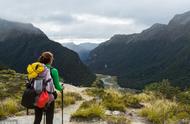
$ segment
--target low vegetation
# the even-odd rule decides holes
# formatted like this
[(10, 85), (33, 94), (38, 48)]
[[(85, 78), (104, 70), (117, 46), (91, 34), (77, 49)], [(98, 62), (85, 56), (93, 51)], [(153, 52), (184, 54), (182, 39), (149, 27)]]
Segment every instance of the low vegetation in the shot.
[(125, 112), (125, 106), (126, 108), (125, 103), (125, 102), (123, 98), (123, 94), (122, 94), (119, 92), (113, 89), (108, 89), (102, 98), (102, 103), (106, 108), (107, 109), (112, 111), (116, 111), (114, 110)]
[(100, 120), (98, 119), (102, 119), (104, 115), (105, 111), (104, 107), (102, 105), (95, 102), (93, 103), (90, 101), (91, 104), (90, 105), (88, 101), (86, 102), (84, 102), (76, 112), (72, 114), (72, 116), (71, 120), (75, 119), (75, 120), (79, 119), (80, 121), (80, 119), (84, 120), (83, 119), (88, 120), (95, 119), (93, 118)]
[(106, 107), (105, 108), (113, 111), (115, 110), (122, 111), (124, 112), (127, 106), (128, 107), (132, 107), (137, 108), (141, 107), (140, 102), (142, 100), (138, 100), (141, 98), (137, 95), (134, 95), (134, 94), (127, 92), (129, 93), (124, 93), (118, 90), (110, 88), (111, 89), (101, 89), (95, 88), (91, 88), (86, 90), (86, 94), (92, 96), (96, 97), (98, 99), (102, 100), (102, 104)]
[[(142, 92), (138, 93), (131, 92), (127, 91), (128, 92), (121, 91), (111, 88), (101, 88), (93, 87), (85, 90), (86, 94), (94, 97), (93, 100), (83, 102), (82, 104), (76, 112), (72, 114), (72, 119), (76, 120), (80, 119), (85, 120), (97, 119), (106, 121), (112, 124), (127, 124), (131, 122), (126, 118), (125, 111), (129, 108), (140, 108), (139, 115), (145, 117), (150, 121), (156, 124), (161, 124), (165, 123), (169, 124), (186, 123), (190, 123), (190, 89), (183, 90), (170, 84), (169, 80), (161, 80), (163, 81), (153, 83), (146, 86)], [(0, 106), (0, 119), (8, 116), (17, 115), (18, 112), (25, 110), (20, 104), (22, 94), (25, 88), (25, 81), (26, 75), (17, 73), (12, 70), (0, 70), (0, 101), (1, 99)], [(83, 98), (78, 94), (73, 92), (69, 92), (64, 94), (64, 107), (73, 104), (77, 101)], [(105, 111), (118, 111), (121, 113), (117, 116), (113, 115), (106, 115)], [(56, 103), (56, 107), (61, 107), (61, 94), (59, 94)]]
[[(80, 94), (73, 92), (68, 92), (64, 94), (63, 99), (64, 107), (68, 106), (72, 104), (75, 104), (76, 101), (78, 101), (82, 100), (82, 98)], [(61, 98), (61, 94), (59, 94), (57, 99), (56, 100), (56, 107), (60, 108), (62, 103)]]
[[(10, 116), (15, 115), (21, 115), (27, 113), (25, 112), (21, 112), (26, 110), (27, 109), (22, 106), (21, 105), (21, 98), (25, 88), (25, 83), (26, 75), (17, 73), (13, 70), (9, 70), (0, 70), (0, 109), (0, 119)], [(64, 94), (64, 106), (67, 106), (73, 104), (77, 101), (82, 99), (83, 98), (79, 94), (71, 92), (67, 92), (69, 93)], [(56, 107), (59, 108), (60, 108), (61, 104), (61, 95), (60, 93), (56, 101)]]
[(21, 105), (19, 105), (18, 101), (16, 101), (12, 99), (8, 98), (9, 99), (5, 99), (5, 100), (0, 102), (0, 118), (3, 118), (7, 116), (13, 115), (19, 111), (20, 111), (24, 108), (21, 107)]
[(20, 111), (22, 111), (24, 109), (20, 104), (21, 97), (25, 87), (25, 81), (24, 83), (26, 76), (24, 74), (20, 74), (15, 72), (16, 71), (10, 70), (0, 70), (0, 101), (1, 99), (0, 106), (0, 118), (2, 118), (13, 115)]
[[(73, 113), (71, 121), (72, 120), (83, 120), (81, 121), (87, 120), (91, 120), (92, 118), (99, 119), (109, 122), (111, 124), (129, 124), (130, 122), (125, 115), (125, 110), (126, 112), (127, 107), (132, 107), (137, 106), (138, 103), (139, 104), (139, 100), (134, 96), (131, 94), (126, 94), (115, 89), (106, 89), (90, 88), (86, 90), (86, 94), (87, 94), (94, 97), (94, 99), (92, 100), (83, 102), (79, 109), (74, 113)], [(119, 113), (119, 115), (109, 115), (105, 114), (105, 112), (106, 110), (111, 112), (118, 111)]]
[[(123, 92), (113, 89), (100, 89), (95, 88), (87, 89), (86, 92), (87, 94), (92, 96), (96, 96), (96, 98), (103, 107), (107, 110), (125, 112), (127, 108), (131, 107), (134, 108), (140, 108), (139, 115), (144, 117), (148, 119), (150, 121), (156, 124), (161, 124), (165, 123), (169, 124), (186, 123), (190, 123), (190, 89), (183, 90), (170, 84), (169, 80), (164, 80), (147, 85), (143, 91), (139, 93)], [(118, 117), (104, 116), (107, 120), (113, 119), (113, 122), (117, 121)]]
[(135, 94), (133, 95), (136, 99), (142, 103), (144, 103), (155, 100), (157, 99), (154, 94), (153, 92), (145, 92), (147, 91), (140, 93), (139, 94)]
[[(170, 124), (185, 123), (190, 123), (190, 108), (189, 101), (190, 95), (189, 90), (182, 91), (177, 87), (172, 86), (168, 80), (163, 80), (163, 81), (156, 83), (151, 84), (147, 86), (146, 86), (143, 97), (146, 94), (151, 97), (146, 97), (149, 101), (145, 101), (147, 105), (140, 111), (140, 115), (144, 116), (145, 117), (152, 122), (156, 124), (161, 124), (166, 123)], [(152, 97), (153, 95), (155, 98)], [(141, 98), (138, 96), (137, 96), (137, 97)]]
[(121, 115), (106, 115), (105, 112), (106, 109), (104, 105), (99, 101), (95, 99), (92, 100), (83, 102), (79, 109), (74, 113), (72, 114), (71, 118), (72, 122), (73, 120), (78, 121), (91, 121), (93, 119), (99, 120), (103, 120), (109, 123), (110, 124), (129, 124), (130, 122), (126, 117), (124, 113)]
[(105, 92), (103, 88), (89, 88), (85, 90), (85, 93), (90, 96), (95, 97), (104, 97), (102, 96), (106, 93)]
[(106, 116), (105, 119), (108, 123), (109, 124), (130, 124), (130, 120), (125, 117), (127, 116), (123, 115), (115, 116), (111, 115), (113, 116)]

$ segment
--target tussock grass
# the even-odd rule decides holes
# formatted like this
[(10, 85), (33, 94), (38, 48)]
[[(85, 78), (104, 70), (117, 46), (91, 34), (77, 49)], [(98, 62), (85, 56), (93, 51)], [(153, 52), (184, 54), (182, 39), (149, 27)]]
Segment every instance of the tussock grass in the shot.
[(13, 70), (7, 69), (9, 70), (0, 70), (0, 101), (1, 99), (0, 106), (0, 118), (2, 118), (13, 115), (19, 111), (23, 110), (23, 107), (20, 105), (21, 97), (23, 93), (25, 86), (25, 80), (26, 76), (25, 74), (21, 74), (17, 73)]
[(184, 108), (184, 107), (175, 102), (173, 102), (169, 100), (163, 99), (159, 99), (161, 100), (157, 100), (150, 102), (151, 103), (140, 111), (140, 115), (141, 115), (148, 118), (151, 121), (156, 124), (171, 123), (178, 123), (176, 122), (182, 119), (189, 119), (190, 115), (189, 114)]
[[(83, 103), (76, 112), (72, 114), (71, 119), (79, 119), (90, 120), (94, 118), (97, 119), (102, 119), (104, 115), (105, 111), (104, 107), (100, 104), (90, 101), (87, 101)], [(92, 104), (89, 104), (90, 103)]]
[(134, 94), (128, 93), (124, 93), (114, 89), (107, 89), (109, 90), (105, 90), (105, 93), (103, 97), (102, 98), (104, 106), (108, 109), (114, 111), (112, 110), (116, 110), (120, 111), (125, 112), (126, 107), (139, 108), (143, 106), (139, 104), (140, 100), (137, 99)]
[(9, 98), (1, 102), (0, 103), (0, 118), (1, 118), (13, 115), (14, 114), (21, 110), (22, 110), (22, 108), (19, 103), (15, 100), (10, 98)]
[(137, 99), (138, 99), (139, 102), (149, 102), (157, 99), (157, 96), (156, 98), (153, 92), (143, 92), (138, 94), (132, 95)]
[(93, 99), (89, 101), (85, 101), (81, 104), (80, 108), (87, 108), (91, 107), (92, 104), (101, 104), (97, 102), (96, 99)]
[(124, 102), (124, 105), (127, 107), (137, 108), (141, 108), (143, 106), (140, 104), (140, 100), (139, 99), (134, 96), (136, 95), (130, 94), (125, 94), (122, 98)]
[[(72, 104), (75, 104), (76, 101), (82, 100), (82, 98), (80, 94), (73, 92), (67, 92), (69, 93), (65, 93), (63, 97), (63, 99), (64, 107), (68, 106)], [(57, 99), (56, 100), (56, 107), (59, 107), (57, 108), (61, 107), (61, 103), (62, 105), (61, 100), (61, 94), (59, 94)]]
[(25, 81), (26, 75), (17, 73), (13, 70), (1, 70), (0, 73), (0, 100), (3, 100), (7, 98), (12, 97), (14, 99), (19, 100), (19, 97), (17, 96), (22, 96), (23, 91), (25, 87)]
[(105, 93), (104, 89), (100, 88), (89, 88), (85, 90), (85, 93), (90, 96), (97, 97), (102, 97)]
[(106, 109), (104, 105), (100, 102), (95, 99), (92, 100), (83, 102), (79, 108), (76, 112), (72, 114), (71, 120), (80, 121), (91, 121), (93, 119), (99, 120), (103, 120), (107, 122), (109, 123), (107, 124), (128, 124), (131, 122), (126, 118), (125, 114), (115, 116), (113, 115), (105, 115), (105, 109)]
[(116, 110), (120, 111), (125, 112), (125, 106), (123, 96), (119, 91), (112, 89), (108, 89), (102, 98), (102, 104), (108, 109), (112, 111)]
[(63, 96), (70, 96), (75, 98), (77, 102), (78, 101), (83, 99), (82, 98), (80, 94), (78, 93), (72, 92), (68, 92)]
[(113, 111), (115, 110), (125, 112), (126, 107), (132, 107), (139, 108), (140, 106), (139, 102), (140, 100), (134, 95), (129, 93), (125, 93), (120, 91), (113, 88), (106, 89), (90, 88), (92, 89), (87, 89), (86, 91), (87, 95), (93, 96), (95, 96), (93, 97), (98, 96), (98, 98), (102, 100), (102, 103), (105, 108), (110, 110)]

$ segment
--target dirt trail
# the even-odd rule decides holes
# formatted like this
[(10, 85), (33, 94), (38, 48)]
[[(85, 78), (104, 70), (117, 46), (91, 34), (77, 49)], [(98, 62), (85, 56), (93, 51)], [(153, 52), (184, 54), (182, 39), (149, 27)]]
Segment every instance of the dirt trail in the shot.
[(137, 114), (139, 110), (140, 109), (135, 109), (129, 108), (131, 109), (127, 109), (127, 113), (131, 113), (129, 114), (127, 114), (128, 119), (132, 120), (131, 121), (131, 124), (153, 124), (146, 119), (147, 118), (142, 117)]

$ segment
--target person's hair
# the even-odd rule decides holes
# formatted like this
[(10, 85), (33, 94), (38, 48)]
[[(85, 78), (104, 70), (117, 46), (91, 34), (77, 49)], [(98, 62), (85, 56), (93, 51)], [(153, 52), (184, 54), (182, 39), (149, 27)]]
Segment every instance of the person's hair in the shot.
[(50, 64), (51, 62), (52, 60), (53, 62), (54, 57), (53, 59), (53, 54), (51, 52), (47, 51), (48, 52), (43, 52), (39, 58), (38, 57), (38, 61), (44, 64)]

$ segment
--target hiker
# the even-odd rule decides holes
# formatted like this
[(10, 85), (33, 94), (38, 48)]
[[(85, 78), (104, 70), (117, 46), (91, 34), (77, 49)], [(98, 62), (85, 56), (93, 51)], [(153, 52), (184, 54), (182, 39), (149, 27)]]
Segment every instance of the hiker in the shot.
[[(51, 66), (53, 62), (54, 58), (52, 53), (50, 52), (43, 52), (39, 58), (38, 61), (41, 63), (45, 64), (45, 66), (49, 69), (51, 74), (51, 78), (53, 79), (53, 82), (55, 89), (59, 90), (57, 91), (61, 91), (63, 90), (63, 86), (64, 85), (60, 84), (59, 80), (59, 76), (58, 71), (56, 68), (54, 68)], [(56, 91), (55, 91), (51, 94), (53, 94), (54, 98), (51, 102), (52, 103), (50, 103), (44, 108), (40, 108), (36, 106), (35, 109), (35, 117), (34, 124), (40, 124), (40, 123), (42, 119), (43, 112), (45, 112), (46, 118), (46, 124), (53, 124), (54, 110), (55, 104), (55, 100), (57, 96)]]

